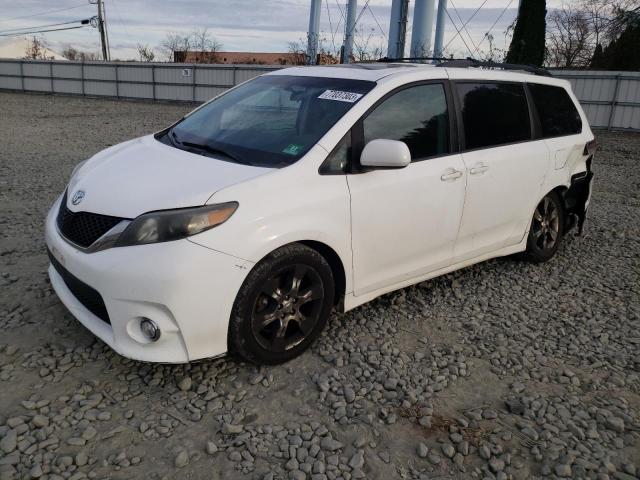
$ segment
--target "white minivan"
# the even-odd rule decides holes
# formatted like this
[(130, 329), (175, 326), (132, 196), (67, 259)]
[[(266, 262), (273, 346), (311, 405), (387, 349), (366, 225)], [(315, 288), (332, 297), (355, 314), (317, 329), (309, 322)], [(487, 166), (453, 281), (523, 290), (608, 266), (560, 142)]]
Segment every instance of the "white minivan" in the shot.
[(345, 312), (383, 294), (494, 257), (519, 253), (538, 263), (553, 257), (564, 234), (576, 225), (581, 231), (590, 199), (594, 135), (567, 81), (506, 68), (398, 63), (377, 63), (324, 67), (300, 67), (277, 70), (244, 83), (211, 100), (161, 132), (109, 147), (76, 167), (65, 191), (55, 202), (45, 222), (51, 284), (62, 301), (78, 320), (119, 353), (134, 359), (157, 362), (185, 362), (232, 352), (251, 362), (270, 365), (291, 359), (305, 350), (321, 332), (333, 307)]

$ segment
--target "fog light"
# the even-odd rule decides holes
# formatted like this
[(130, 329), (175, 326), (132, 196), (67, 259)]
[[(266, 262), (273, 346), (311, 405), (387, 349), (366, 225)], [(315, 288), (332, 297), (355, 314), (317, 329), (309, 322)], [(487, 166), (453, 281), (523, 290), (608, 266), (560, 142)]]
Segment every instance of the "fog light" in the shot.
[(152, 342), (157, 341), (160, 337), (161, 333), (159, 327), (151, 320), (147, 318), (143, 318), (140, 322), (140, 327), (141, 331), (146, 338)]

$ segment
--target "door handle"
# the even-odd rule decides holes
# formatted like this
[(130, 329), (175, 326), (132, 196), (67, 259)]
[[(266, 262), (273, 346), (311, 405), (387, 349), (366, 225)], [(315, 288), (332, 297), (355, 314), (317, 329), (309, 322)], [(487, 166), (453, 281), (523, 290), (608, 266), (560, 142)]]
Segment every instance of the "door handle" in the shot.
[(483, 164), (479, 164), (469, 169), (470, 174), (475, 175), (482, 174), (487, 171), (489, 167)]
[(448, 169), (447, 172), (442, 175), (441, 176), (441, 180), (444, 181), (451, 181), (455, 180), (463, 175), (463, 172), (458, 170), (452, 169)]

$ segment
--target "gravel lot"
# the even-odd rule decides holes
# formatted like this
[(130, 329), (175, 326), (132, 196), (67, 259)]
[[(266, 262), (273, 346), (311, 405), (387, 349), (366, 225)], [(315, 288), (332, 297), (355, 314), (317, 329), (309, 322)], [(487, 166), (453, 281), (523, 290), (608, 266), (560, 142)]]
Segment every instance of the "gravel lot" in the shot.
[(536, 266), (508, 258), (488, 262), (384, 296), (345, 315), (333, 315), (329, 327), (312, 351), (285, 365), (259, 369), (228, 358), (177, 366), (139, 363), (119, 357), (72, 318), (49, 288), (42, 224), (50, 203), (63, 190), (73, 166), (105, 147), (164, 127), (189, 110), (189, 106), (66, 97), (0, 93), (0, 479), (49, 478), (171, 479), (175, 478), (326, 479), (570, 478), (633, 479), (640, 474), (640, 134), (601, 134), (592, 207), (585, 237), (567, 236), (555, 260)]

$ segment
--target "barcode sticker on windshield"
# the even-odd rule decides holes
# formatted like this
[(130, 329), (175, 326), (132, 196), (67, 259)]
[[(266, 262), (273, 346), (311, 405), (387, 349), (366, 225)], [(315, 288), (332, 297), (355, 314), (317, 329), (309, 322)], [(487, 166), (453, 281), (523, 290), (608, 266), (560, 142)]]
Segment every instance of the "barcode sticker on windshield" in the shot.
[(352, 103), (356, 102), (359, 98), (364, 95), (356, 93), (342, 91), (330, 90), (325, 90), (318, 98), (345, 102)]

